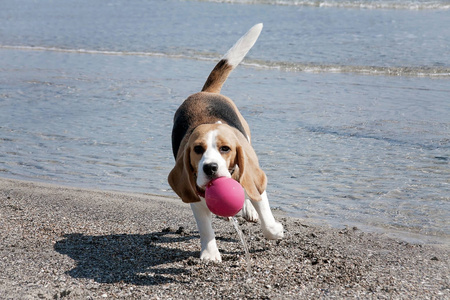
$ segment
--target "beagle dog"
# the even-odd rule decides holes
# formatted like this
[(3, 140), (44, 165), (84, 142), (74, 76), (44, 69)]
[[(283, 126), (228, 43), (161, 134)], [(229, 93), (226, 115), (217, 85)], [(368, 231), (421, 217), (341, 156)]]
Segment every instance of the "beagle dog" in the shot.
[(266, 191), (267, 179), (265, 173), (260, 168), (257, 156), (250, 142), (250, 128), (232, 100), (220, 94), (221, 89), (229, 74), (242, 60), (255, 43), (262, 29), (262, 24), (256, 24), (225, 54), (212, 71), (206, 81), (201, 92), (189, 96), (181, 105), (175, 113), (172, 135), (172, 148), (176, 163), (168, 177), (168, 182), (177, 195), (185, 202), (190, 204), (199, 230), (201, 245), (201, 253), (200, 258), (204, 260), (221, 261), (221, 256), (217, 247), (214, 231), (212, 227), (212, 215), (205, 203), (205, 187), (212, 179), (223, 176), (237, 180), (243, 187), (250, 200), (245, 200), (244, 206), (242, 210), (243, 217), (249, 221), (256, 222), (259, 217), (264, 236), (269, 239), (283, 239), (283, 227), (281, 223), (276, 222), (270, 209)]

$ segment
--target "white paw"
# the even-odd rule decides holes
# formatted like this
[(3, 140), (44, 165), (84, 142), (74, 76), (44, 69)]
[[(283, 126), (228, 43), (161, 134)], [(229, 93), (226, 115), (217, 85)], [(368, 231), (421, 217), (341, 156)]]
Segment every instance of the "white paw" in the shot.
[(256, 210), (249, 199), (246, 199), (242, 210), (242, 215), (244, 219), (250, 222), (257, 222), (259, 218), (258, 214)]
[(274, 222), (274, 223), (264, 227), (262, 230), (264, 235), (267, 239), (274, 240), (282, 239), (284, 236), (283, 230), (283, 226), (282, 224), (278, 222)]
[(208, 249), (206, 249), (201, 251), (200, 259), (203, 260), (208, 261), (221, 262), (221, 255), (218, 249), (212, 250), (213, 251), (208, 251)]

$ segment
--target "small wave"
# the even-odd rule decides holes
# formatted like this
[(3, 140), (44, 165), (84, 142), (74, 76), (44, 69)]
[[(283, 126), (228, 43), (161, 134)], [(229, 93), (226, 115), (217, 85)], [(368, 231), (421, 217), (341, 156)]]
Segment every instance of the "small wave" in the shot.
[(230, 3), (233, 4), (262, 4), (269, 5), (292, 6), (317, 7), (330, 8), (340, 8), (363, 9), (392, 9), (415, 10), (446, 10), (450, 9), (450, 3), (447, 1), (402, 1), (398, 0), (394, 1), (384, 0), (375, 0), (373, 1), (365, 0), (344, 1), (336, 0), (261, 0), (205, 0), (205, 2)]
[[(430, 67), (426, 66), (420, 67), (414, 67), (396, 66), (392, 67), (374, 66), (319, 64), (296, 62), (270, 61), (246, 59), (242, 65), (259, 69), (275, 69), (283, 71), (292, 72), (325, 73), (352, 73), (362, 75), (402, 76), (417, 77), (450, 78), (450, 67)], [(18, 46), (0, 45), (0, 49), (20, 50), (29, 51), (48, 51), (68, 53), (99, 55), (134, 56), (142, 56), (161, 57), (183, 59), (189, 59), (203, 61), (217, 61), (221, 56), (216, 53), (212, 53), (196, 52), (192, 51), (184, 53), (141, 52), (123, 51), (92, 50), (82, 49), (69, 49), (52, 47), (32, 46)]]
[[(129, 56), (156, 56), (174, 58), (192, 59), (193, 57), (187, 54), (178, 54), (174, 53), (172, 54), (168, 53), (154, 52), (144, 52), (136, 51), (138, 52), (128, 51), (115, 51), (101, 50), (79, 49), (70, 49), (53, 47), (35, 46), (20, 46), (0, 45), (0, 49), (18, 50), (33, 51), (48, 51), (68, 53), (88, 54), (101, 55)], [(212, 60), (212, 58), (203, 58), (199, 57), (198, 60)]]
[(275, 62), (251, 60), (247, 60), (242, 64), (262, 68), (269, 68), (282, 70), (286, 71), (297, 72), (322, 73), (354, 73), (362, 75), (402, 76), (419, 77), (432, 77), (441, 78), (450, 77), (450, 67), (414, 67), (396, 66), (392, 67), (374, 66), (342, 65), (334, 65), (330, 64), (326, 65), (292, 62)]
[[(442, 149), (450, 149), (450, 143), (443, 139), (436, 143), (435, 141), (421, 143), (405, 139), (395, 136), (391, 137), (387, 136), (381, 136), (377, 134), (368, 132), (362, 132), (359, 130), (352, 130), (340, 128), (332, 128), (320, 126), (312, 126), (306, 125), (302, 127), (308, 131), (313, 133), (324, 134), (340, 137), (348, 138), (363, 139), (367, 139), (381, 141), (388, 143), (392, 145), (407, 145), (421, 149), (431, 150)], [(435, 157), (435, 158), (445, 162), (448, 158), (444, 156)]]

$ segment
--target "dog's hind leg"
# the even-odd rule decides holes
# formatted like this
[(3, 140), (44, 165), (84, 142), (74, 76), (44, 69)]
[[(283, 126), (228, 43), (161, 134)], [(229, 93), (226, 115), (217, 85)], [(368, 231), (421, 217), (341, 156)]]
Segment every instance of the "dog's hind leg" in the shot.
[(244, 219), (250, 222), (257, 222), (259, 218), (257, 212), (249, 199), (245, 199), (244, 205), (241, 212)]

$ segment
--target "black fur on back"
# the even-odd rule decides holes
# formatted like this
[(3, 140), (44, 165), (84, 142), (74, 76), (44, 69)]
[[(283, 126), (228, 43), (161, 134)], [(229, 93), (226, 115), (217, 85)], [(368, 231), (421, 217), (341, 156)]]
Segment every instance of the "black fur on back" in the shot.
[(188, 134), (188, 135), (198, 126), (202, 124), (213, 124), (219, 121), (237, 129), (247, 138), (247, 134), (234, 109), (224, 97), (218, 94), (212, 94), (207, 97), (199, 97), (198, 94), (194, 94), (184, 101), (184, 102), (177, 110), (174, 117), (174, 124), (172, 132), (172, 148), (175, 159), (176, 157), (181, 143), (184, 137)]

